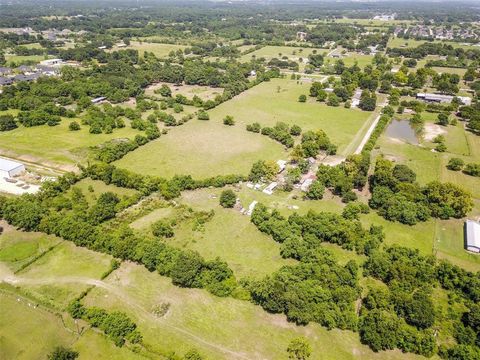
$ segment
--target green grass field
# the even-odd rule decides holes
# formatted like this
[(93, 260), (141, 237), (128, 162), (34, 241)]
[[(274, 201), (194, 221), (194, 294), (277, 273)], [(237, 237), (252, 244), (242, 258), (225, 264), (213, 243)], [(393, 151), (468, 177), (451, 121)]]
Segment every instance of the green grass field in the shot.
[(276, 160), (285, 156), (283, 147), (267, 138), (249, 133), (242, 127), (228, 127), (216, 121), (201, 121), (194, 119), (184, 125), (173, 128), (165, 135), (128, 154), (123, 158), (115, 163), (117, 166), (141, 173), (169, 178), (177, 174), (189, 174), (196, 178), (205, 178), (217, 175), (236, 174), (248, 174), (253, 162), (262, 159)]
[[(299, 94), (308, 94), (310, 83), (298, 84), (294, 80), (276, 79), (269, 82), (261, 84), (249, 90), (209, 111), (210, 121), (192, 120), (183, 126), (172, 128), (168, 134), (128, 154), (115, 163), (119, 166), (136, 172), (167, 177), (177, 174), (190, 174), (198, 179), (228, 173), (247, 174), (254, 161), (261, 159), (270, 159), (275, 160), (286, 157), (283, 147), (278, 143), (264, 136), (245, 131), (245, 125), (257, 121), (263, 126), (272, 126), (280, 120), (290, 125), (297, 124), (305, 130), (323, 129), (338, 146), (340, 154), (354, 140), (360, 129), (366, 131), (365, 123), (372, 113), (338, 107), (329, 107), (313, 100), (306, 103), (298, 103)], [(237, 125), (230, 127), (223, 125), (222, 120), (227, 115), (233, 115)]]
[(15, 64), (26, 62), (35, 62), (37, 63), (48, 58), (43, 55), (5, 55), (5, 59), (7, 63), (12, 62), (17, 63)]
[[(358, 335), (352, 332), (336, 330), (329, 331), (315, 324), (299, 327), (287, 322), (284, 316), (268, 314), (259, 307), (248, 302), (229, 298), (220, 298), (209, 295), (205, 290), (183, 289), (173, 286), (170, 280), (132, 264), (125, 264), (105, 280), (124, 296), (113, 296), (107, 291), (96, 287), (84, 300), (87, 305), (95, 305), (110, 309), (117, 309), (125, 311), (135, 319), (143, 335), (146, 347), (159, 352), (172, 351), (181, 356), (193, 346), (209, 359), (287, 359), (286, 348), (290, 340), (301, 335), (307, 337), (313, 348), (312, 359), (420, 359), (414, 355), (393, 351), (374, 353), (359, 342)], [(163, 303), (169, 303), (170, 307), (166, 315), (160, 319), (150, 312), (153, 307)]]
[(316, 50), (318, 55), (319, 54), (327, 53), (330, 50), (319, 48), (309, 48), (307, 47), (303, 48), (299, 47), (281, 46), (265, 46), (265, 47), (250, 53), (243, 55), (239, 60), (243, 62), (247, 62), (251, 60), (254, 55), (257, 59), (261, 58), (265, 58), (267, 61), (273, 58), (277, 58), (280, 59), (285, 56), (292, 60), (298, 61), (299, 57), (305, 59)]
[(59, 125), (52, 127), (45, 125), (28, 128), (21, 126), (14, 130), (0, 133), (1, 154), (17, 158), (21, 160), (40, 163), (47, 166), (50, 165), (54, 166), (71, 165), (77, 163), (83, 163), (88, 157), (89, 147), (97, 145), (116, 138), (133, 138), (138, 131), (130, 128), (128, 124), (125, 128), (115, 129), (112, 134), (90, 134), (87, 126), (81, 126), (81, 131), (69, 131), (68, 126), (73, 119), (64, 118)]
[[(145, 40), (144, 42), (132, 41), (128, 47), (121, 48), (124, 49), (132, 49), (137, 50), (142, 58), (145, 51), (149, 52), (153, 52), (155, 56), (160, 57), (167, 57), (171, 51), (183, 50), (187, 46), (172, 44), (167, 44), (147, 42)], [(118, 50), (117, 48), (113, 48), (112, 50)]]
[[(203, 100), (207, 100), (214, 99), (218, 95), (222, 95), (223, 91), (223, 88), (214, 88), (206, 86), (194, 85), (183, 85), (179, 86), (172, 84), (166, 83), (170, 88), (172, 92), (172, 96), (174, 97), (178, 94), (183, 95), (190, 99), (194, 97), (195, 95), (199, 97)], [(145, 91), (145, 95), (155, 96), (159, 96), (154, 93), (154, 90), (160, 88), (162, 84), (160, 83), (148, 87)]]
[(107, 271), (110, 265), (110, 256), (88, 250), (84, 248), (77, 247), (72, 243), (68, 242), (64, 242), (47, 254), (40, 258), (27, 268), (18, 273), (21, 277), (25, 279), (22, 288), (34, 296), (58, 309), (64, 309), (72, 299), (86, 289), (88, 285), (86, 280), (95, 279), (99, 279), (104, 272)]
[[(341, 58), (345, 64), (345, 65), (349, 67), (354, 65), (356, 63), (360, 68), (364, 68), (365, 66), (370, 65), (372, 64), (373, 56), (371, 55), (366, 55), (354, 53), (349, 53)], [(326, 56), (325, 60), (325, 64), (335, 64), (338, 59), (331, 58)]]
[(46, 251), (51, 247), (59, 243), (61, 239), (41, 233), (28, 233), (17, 230), (3, 221), (1, 221), (0, 224), (4, 229), (2, 234), (0, 237), (0, 262), (6, 265), (11, 271), (15, 271), (33, 259)]
[(342, 107), (330, 107), (311, 99), (305, 103), (298, 102), (298, 98), (302, 93), (308, 96), (311, 83), (298, 83), (294, 80), (280, 79), (274, 79), (269, 82), (261, 84), (236, 97), (230, 101), (222, 104), (210, 111), (211, 119), (219, 123), (227, 115), (233, 115), (236, 122), (235, 127), (243, 127), (256, 121), (263, 126), (271, 126), (280, 121), (292, 125), (297, 124), (304, 130), (312, 130), (323, 129), (334, 143), (339, 147), (338, 152), (342, 152), (351, 142), (367, 120), (371, 113), (353, 109), (346, 109)]
[[(407, 39), (396, 37), (391, 37), (387, 45), (387, 46), (391, 48), (402, 47), (406, 47), (410, 48), (415, 47), (430, 41), (424, 40)], [(470, 49), (474, 48), (473, 43), (472, 45), (453, 41), (449, 41), (435, 40), (434, 43), (441, 43), (450, 45), (456, 48)]]
[[(99, 180), (93, 180), (89, 178), (84, 178), (73, 186), (80, 189), (85, 196), (89, 204), (93, 203), (100, 194), (107, 192), (112, 192), (120, 197), (127, 196), (131, 196), (139, 192), (133, 189), (121, 188), (110, 184), (108, 185), (103, 182)], [(89, 190), (93, 188), (94, 192)]]
[(1, 311), (0, 312), (0, 352), (2, 359), (15, 359), (19, 360), (42, 359), (47, 359), (47, 354), (52, 351), (55, 346), (68, 346), (75, 341), (76, 336), (63, 326), (61, 319), (50, 312), (38, 307), (28, 306), (29, 301), (24, 299), (17, 301), (17, 296), (6, 294), (1, 291), (0, 296)]

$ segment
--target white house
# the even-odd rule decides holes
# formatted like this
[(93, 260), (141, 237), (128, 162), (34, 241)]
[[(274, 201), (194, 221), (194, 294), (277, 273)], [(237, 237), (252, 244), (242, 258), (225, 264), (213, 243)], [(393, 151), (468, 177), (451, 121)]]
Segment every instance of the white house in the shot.
[(263, 191), (263, 193), (270, 195), (274, 194), (273, 193), (273, 190), (277, 187), (278, 183), (277, 182), (273, 182), (269, 184)]
[(480, 253), (480, 223), (472, 220), (467, 220), (465, 223), (465, 244), (466, 250), (472, 252), (476, 253)]
[(7, 177), (9, 178), (20, 174), (25, 171), (25, 166), (21, 163), (7, 159), (3, 158), (0, 158), (0, 177)]
[(287, 163), (287, 161), (283, 160), (279, 160), (275, 163), (279, 166), (279, 170), (278, 173), (284, 172), (282, 171), (285, 170)]

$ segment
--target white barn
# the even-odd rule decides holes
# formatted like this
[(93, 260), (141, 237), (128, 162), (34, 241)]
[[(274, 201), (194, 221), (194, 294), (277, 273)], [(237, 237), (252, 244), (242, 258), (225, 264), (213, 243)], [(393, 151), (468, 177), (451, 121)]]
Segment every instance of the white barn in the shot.
[(25, 166), (21, 163), (7, 159), (3, 158), (0, 158), (0, 177), (7, 177), (9, 178), (19, 174), (25, 171)]
[(465, 244), (466, 250), (472, 252), (476, 253), (480, 253), (480, 223), (472, 220), (467, 220), (465, 223)]

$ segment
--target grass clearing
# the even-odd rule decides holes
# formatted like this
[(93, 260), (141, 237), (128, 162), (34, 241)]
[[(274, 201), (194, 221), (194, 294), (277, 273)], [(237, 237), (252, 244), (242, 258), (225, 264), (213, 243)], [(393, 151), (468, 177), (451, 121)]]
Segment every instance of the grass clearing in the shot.
[(37, 63), (41, 61), (49, 58), (47, 55), (47, 57), (43, 55), (5, 55), (5, 59), (7, 63), (12, 62), (16, 63), (17, 64), (27, 62), (35, 62)]
[[(111, 184), (106, 184), (102, 181), (98, 180), (93, 180), (89, 178), (85, 178), (76, 183), (74, 186), (80, 189), (85, 196), (87, 201), (90, 205), (95, 202), (99, 195), (106, 192), (111, 192), (115, 194), (120, 197), (127, 196), (133, 196), (139, 192), (133, 189), (121, 188)], [(94, 191), (90, 191), (91, 188)]]
[(5, 229), (0, 236), (0, 262), (4, 263), (10, 270), (15, 271), (33, 259), (61, 241), (60, 239), (50, 235), (46, 235), (42, 233), (29, 233), (17, 230), (3, 221), (0, 221), (0, 225)]
[(71, 119), (63, 118), (60, 124), (53, 127), (46, 125), (31, 127), (30, 128), (21, 126), (13, 130), (0, 133), (0, 141), (1, 145), (0, 154), (17, 158), (22, 160), (41, 163), (43, 165), (71, 165), (77, 163), (84, 163), (88, 157), (89, 151), (89, 147), (98, 145), (115, 138), (133, 138), (139, 131), (130, 128), (128, 122), (126, 127), (114, 130), (112, 134), (90, 134), (87, 126), (81, 125), (81, 130), (77, 131), (70, 131), (68, 128), (70, 122), (75, 120), (80, 123), (79, 119)]
[[(355, 109), (346, 109), (342, 107), (329, 107), (312, 100), (306, 103), (298, 103), (298, 97), (302, 94), (308, 94), (310, 85), (284, 79), (276, 79), (256, 86), (249, 90), (209, 111), (210, 121), (193, 120), (182, 126), (172, 128), (168, 134), (128, 154), (122, 159), (115, 163), (119, 166), (137, 172), (169, 178), (176, 174), (190, 174), (197, 178), (206, 178), (214, 175), (234, 173), (247, 174), (254, 161), (261, 159), (277, 160), (286, 156), (283, 146), (265, 136), (248, 132), (244, 129), (246, 125), (256, 121), (263, 126), (272, 126), (279, 121), (301, 126), (303, 130), (312, 130), (323, 129), (334, 143), (338, 145), (340, 153), (346, 149), (362, 127), (364, 131), (368, 128), (363, 126), (371, 117), (371, 113)], [(227, 127), (222, 122), (225, 115), (233, 115), (236, 122), (235, 126)]]
[(26, 300), (17, 301), (15, 296), (0, 292), (0, 299), (1, 306), (0, 317), (0, 351), (2, 359), (47, 359), (47, 354), (52, 351), (55, 346), (68, 346), (75, 340), (75, 336), (64, 327), (60, 318), (40, 307), (34, 308), (28, 305)]
[(114, 345), (112, 341), (102, 334), (90, 329), (84, 332), (80, 338), (80, 339), (71, 347), (79, 353), (78, 360), (88, 360), (92, 359), (101, 360), (108, 360), (112, 359), (119, 360), (130, 360), (149, 359), (145, 357), (135, 353), (127, 348), (126, 346), (120, 348)]
[(237, 277), (261, 277), (278, 270), (281, 266), (293, 263), (293, 261), (283, 259), (280, 255), (280, 246), (267, 235), (260, 232), (250, 221), (250, 217), (243, 215), (238, 211), (233, 209), (224, 209), (219, 204), (220, 189), (204, 189), (195, 191), (184, 192), (180, 203), (190, 206), (197, 211), (208, 211), (212, 209), (216, 212), (214, 217), (204, 225), (203, 230), (193, 231), (193, 221), (182, 222), (175, 232), (175, 237), (167, 240), (172, 245), (197, 251), (204, 257), (208, 259), (219, 257), (230, 265)]
[[(139, 56), (143, 57), (145, 51), (154, 53), (154, 55), (161, 58), (163, 57), (167, 57), (170, 52), (173, 51), (182, 50), (187, 47), (183, 45), (169, 44), (159, 43), (145, 42), (131, 41), (131, 44), (123, 49), (131, 49), (138, 50)], [(113, 50), (119, 50), (114, 48)]]
[(284, 157), (284, 151), (281, 145), (263, 136), (247, 132), (242, 126), (228, 127), (217, 121), (200, 121), (195, 119), (183, 125), (171, 129), (167, 135), (153, 141), (130, 153), (115, 163), (119, 167), (140, 173), (170, 178), (177, 174), (189, 174), (196, 178), (205, 178), (217, 175), (236, 174), (248, 174), (252, 164), (259, 159), (274, 160)]
[(39, 259), (20, 273), (22, 278), (27, 279), (21, 287), (28, 292), (43, 301), (58, 309), (63, 309), (76, 296), (87, 288), (86, 284), (79, 283), (79, 279), (98, 279), (109, 268), (111, 256), (91, 251), (84, 248), (78, 247), (69, 242), (64, 242), (53, 250)]
[(290, 60), (298, 61), (300, 58), (307, 59), (309, 55), (316, 51), (317, 54), (327, 53), (330, 50), (321, 48), (298, 47), (284, 46), (269, 46), (271, 45), (263, 47), (260, 49), (244, 55), (240, 59), (241, 62), (247, 62), (251, 60), (253, 55), (257, 59), (261, 58), (265, 58), (267, 61), (273, 58), (277, 58), (280, 59), (286, 56)]
[(158, 208), (141, 217), (130, 224), (130, 227), (137, 230), (145, 230), (149, 228), (153, 223), (159, 220), (167, 218), (173, 214), (174, 214), (174, 209), (171, 207), (166, 207), (164, 208)]
[[(399, 351), (375, 353), (359, 342), (358, 334), (348, 331), (333, 330), (329, 331), (315, 324), (299, 327), (287, 322), (284, 316), (269, 314), (257, 306), (245, 301), (215, 297), (202, 290), (178, 288), (172, 285), (169, 279), (162, 277), (139, 266), (124, 263), (121, 268), (105, 280), (120, 293), (124, 295), (120, 297), (97, 288), (90, 292), (84, 302), (89, 306), (93, 305), (106, 308), (125, 311), (135, 319), (144, 337), (144, 342), (149, 349), (159, 351), (173, 351), (180, 356), (193, 347), (197, 348), (201, 354), (210, 359), (287, 359), (286, 348), (292, 339), (299, 336), (306, 336), (313, 347), (313, 359), (421, 359), (413, 354), (403, 354)], [(153, 307), (163, 303), (170, 303), (169, 311), (164, 317), (158, 318), (150, 312)]]
[(212, 100), (218, 95), (222, 95), (223, 91), (223, 88), (218, 88), (206, 86), (194, 85), (183, 85), (179, 86), (174, 84), (168, 83), (159, 83), (150, 86), (145, 89), (145, 94), (152, 96), (156, 95), (153, 91), (159, 88), (164, 84), (168, 85), (172, 92), (172, 97), (174, 97), (178, 94), (183, 95), (190, 99), (194, 97), (195, 95), (199, 97), (203, 100)]
[(323, 129), (334, 143), (339, 147), (338, 152), (342, 152), (352, 140), (372, 114), (356, 109), (346, 109), (342, 107), (331, 107), (311, 99), (305, 103), (298, 102), (298, 98), (302, 94), (308, 95), (311, 83), (298, 83), (294, 80), (280, 79), (274, 79), (269, 82), (263, 83), (243, 93), (231, 100), (211, 110), (210, 115), (212, 120), (220, 122), (227, 115), (233, 115), (236, 122), (235, 126), (244, 129), (247, 124), (258, 122), (263, 126), (271, 126), (280, 121), (292, 125), (299, 125), (303, 131)]

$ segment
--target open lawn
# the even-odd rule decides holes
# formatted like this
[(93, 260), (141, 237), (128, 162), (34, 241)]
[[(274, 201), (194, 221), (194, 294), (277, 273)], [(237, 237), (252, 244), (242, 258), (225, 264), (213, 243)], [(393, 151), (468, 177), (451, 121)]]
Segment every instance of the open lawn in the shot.
[(94, 203), (98, 197), (103, 193), (108, 192), (112, 192), (121, 198), (124, 196), (131, 196), (139, 192), (133, 189), (121, 188), (110, 184), (108, 185), (103, 182), (99, 180), (93, 180), (89, 178), (84, 178), (73, 186), (80, 189), (85, 196), (89, 204)]
[[(174, 84), (169, 83), (165, 83), (165, 84), (169, 86), (172, 92), (172, 96), (174, 97), (178, 94), (185, 96), (189, 99), (192, 99), (195, 95), (199, 97), (203, 100), (212, 100), (218, 95), (222, 95), (223, 91), (223, 88), (213, 88), (208, 86), (192, 85), (184, 85), (178, 86)], [(145, 94), (152, 96), (161, 96), (154, 93), (155, 90), (161, 87), (164, 83), (158, 83), (150, 86), (145, 89)]]
[(285, 55), (290, 60), (298, 61), (299, 57), (305, 59), (316, 50), (316, 54), (321, 54), (326, 53), (330, 50), (319, 48), (309, 48), (307, 47), (303, 48), (299, 47), (281, 46), (265, 46), (265, 47), (250, 53), (243, 55), (239, 60), (243, 62), (247, 62), (251, 60), (254, 55), (257, 59), (261, 58), (265, 58), (267, 61), (273, 58), (282, 59)]
[[(209, 111), (210, 121), (191, 120), (187, 124), (171, 129), (168, 134), (128, 154), (122, 159), (115, 163), (119, 166), (137, 172), (161, 176), (168, 178), (176, 174), (190, 174), (197, 178), (204, 178), (220, 174), (247, 174), (254, 161), (261, 159), (276, 160), (286, 156), (281, 145), (265, 136), (259, 134), (247, 132), (244, 126), (257, 121), (263, 126), (272, 126), (279, 121), (301, 126), (303, 130), (312, 130), (323, 129), (339, 148), (341, 154), (354, 139), (360, 129), (366, 132), (368, 127), (363, 126), (367, 120), (373, 121), (370, 112), (340, 107), (329, 107), (312, 100), (305, 103), (298, 103), (299, 94), (308, 94), (310, 83), (298, 84), (295, 80), (275, 79), (269, 82), (258, 85)], [(235, 126), (226, 126), (221, 122), (226, 115), (233, 115), (236, 122)]]
[(171, 129), (168, 134), (157, 139), (128, 154), (124, 158), (114, 163), (119, 167), (124, 168), (140, 173), (170, 178), (176, 174), (189, 174), (196, 178), (206, 178), (217, 175), (236, 174), (247, 174), (254, 162), (261, 159), (270, 160), (276, 160), (283, 157), (285, 153), (281, 145), (265, 137), (248, 132), (241, 126), (228, 127), (217, 121), (202, 121), (194, 119), (185, 124)]
[[(347, 67), (353, 66), (356, 62), (360, 68), (364, 68), (365, 66), (370, 65), (372, 64), (373, 56), (374, 55), (366, 55), (354, 53), (348, 53), (341, 58)], [(335, 64), (338, 59), (328, 57), (326, 58), (325, 59), (325, 64), (332, 63), (330, 64)]]
[(15, 229), (4, 221), (0, 221), (0, 226), (3, 227), (3, 232), (0, 236), (0, 261), (8, 267), (12, 271), (16, 271), (24, 265), (60, 242), (61, 239), (48, 235), (42, 233), (24, 232)]
[(185, 192), (180, 201), (198, 211), (202, 210), (207, 211), (213, 209), (215, 213), (214, 217), (204, 225), (204, 230), (193, 231), (193, 221), (187, 221), (181, 224), (175, 231), (175, 237), (167, 241), (178, 247), (186, 248), (198, 251), (203, 256), (208, 259), (219, 257), (227, 262), (234, 271), (237, 277), (243, 277), (247, 276), (260, 277), (272, 273), (282, 266), (293, 262), (282, 259), (280, 255), (280, 246), (268, 236), (260, 232), (250, 221), (250, 217), (243, 215), (238, 211), (233, 209), (225, 209), (219, 205), (218, 199), (221, 191), (215, 188), (195, 191)]
[[(131, 41), (131, 44), (128, 46), (120, 49), (131, 49), (138, 50), (139, 56), (143, 57), (145, 51), (149, 52), (153, 52), (155, 56), (160, 57), (167, 57), (171, 51), (183, 50), (187, 46), (173, 44), (153, 43), (149, 42), (145, 42)], [(112, 51), (119, 49), (114, 47)]]
[[(215, 297), (202, 290), (184, 289), (173, 286), (169, 280), (136, 265), (126, 263), (105, 280), (111, 285), (111, 291), (95, 288), (83, 301), (89, 306), (97, 306), (125, 311), (135, 319), (143, 336), (147, 348), (159, 352), (172, 351), (181, 356), (192, 347), (197, 348), (202, 355), (209, 359), (287, 359), (286, 349), (288, 344), (292, 339), (301, 335), (307, 337), (313, 348), (312, 359), (420, 359), (414, 355), (393, 351), (375, 353), (359, 343), (358, 334), (348, 331), (333, 330), (329, 331), (315, 324), (299, 327), (287, 322), (284, 316), (269, 314), (257, 306), (245, 301)], [(152, 314), (151, 309), (164, 303), (170, 304), (168, 312), (162, 318)]]
[(108, 360), (112, 359), (119, 360), (133, 360), (148, 359), (148, 358), (129, 350), (126, 346), (120, 347), (115, 346), (112, 341), (102, 334), (95, 331), (91, 329), (85, 331), (75, 344), (71, 347), (80, 354), (79, 355), (78, 360), (88, 360), (92, 359), (99, 360)]
[[(386, 47), (393, 48), (404, 47), (409, 48), (413, 48), (423, 44), (431, 41), (424, 40), (406, 39), (399, 37), (391, 37)], [(456, 48), (460, 48), (469, 49), (476, 48), (472, 45), (468, 44), (459, 42), (451, 41), (444, 41), (436, 40), (435, 43), (439, 43), (446, 44), (450, 45)]]
[[(269, 82), (258, 85), (210, 111), (211, 119), (219, 123), (227, 115), (234, 116), (236, 123), (235, 127), (240, 127), (244, 129), (247, 124), (257, 122), (264, 126), (271, 126), (280, 121), (292, 125), (299, 125), (304, 131), (311, 130), (323, 129), (338, 148), (339, 154), (351, 143), (355, 136), (369, 118), (371, 113), (355, 109), (346, 109), (342, 107), (330, 107), (320, 103), (311, 98), (305, 103), (298, 102), (298, 97), (302, 94), (308, 95), (311, 83), (298, 83), (294, 80), (280, 79), (274, 79)], [(258, 137), (263, 136), (256, 133)]]
[(26, 62), (32, 62), (37, 63), (48, 58), (43, 55), (5, 55), (5, 59), (7, 63), (7, 64), (11, 62), (18, 64)]
[(90, 134), (87, 126), (81, 126), (81, 130), (77, 131), (70, 131), (68, 128), (69, 123), (74, 120), (81, 122), (77, 119), (71, 119), (63, 118), (60, 124), (53, 127), (45, 125), (27, 128), (20, 125), (17, 129), (0, 133), (0, 155), (4, 155), (17, 158), (21, 160), (40, 163), (46, 166), (52, 165), (53, 166), (72, 165), (76, 163), (83, 163), (88, 159), (89, 147), (97, 145), (116, 138), (132, 138), (139, 132), (131, 128), (127, 122), (126, 128), (115, 129), (112, 134)]
[(61, 309), (67, 306), (69, 302), (87, 288), (86, 279), (98, 279), (109, 269), (111, 256), (91, 251), (81, 247), (77, 247), (72, 243), (68, 242), (64, 242), (44, 256), (40, 258), (24, 270), (18, 273), (23, 279), (21, 283), (22, 288), (36, 297), (56, 308)]
[(18, 302), (16, 296), (0, 292), (0, 302), (1, 306), (0, 317), (0, 357), (5, 360), (10, 359), (22, 360), (39, 359), (46, 359), (48, 354), (53, 350), (55, 346), (70, 346), (76, 337), (69, 329), (65, 328), (60, 318), (48, 311), (40, 307), (34, 308), (30, 305), (28, 300), (22, 299)]

